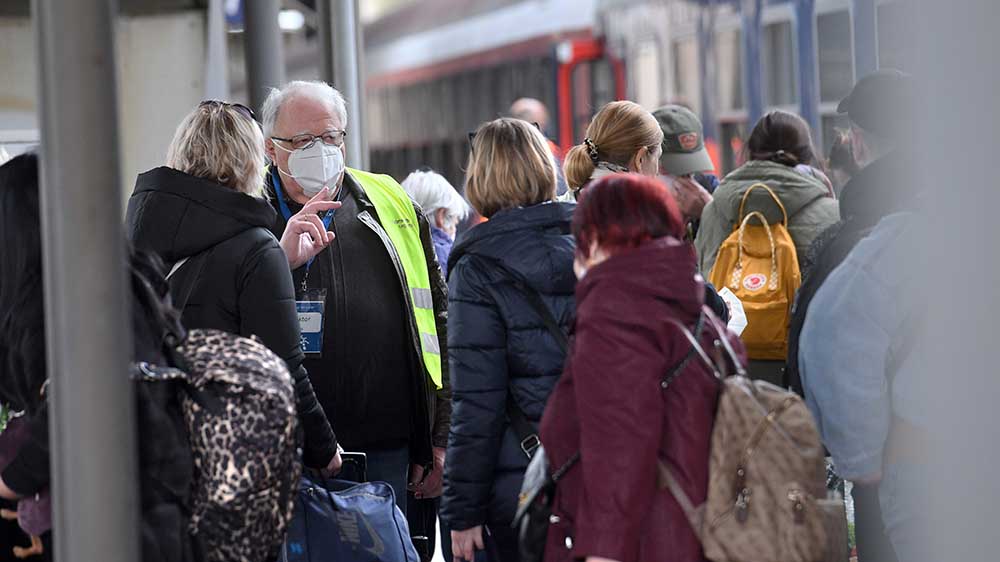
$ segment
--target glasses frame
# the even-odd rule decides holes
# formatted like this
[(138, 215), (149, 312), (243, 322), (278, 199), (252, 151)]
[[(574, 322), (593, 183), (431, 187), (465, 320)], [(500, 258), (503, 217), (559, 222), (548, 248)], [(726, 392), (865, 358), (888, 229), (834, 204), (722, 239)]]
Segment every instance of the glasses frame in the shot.
[[(270, 137), (272, 141), (277, 141), (289, 143), (294, 150), (306, 149), (311, 147), (318, 141), (323, 142), (322, 137), (331, 133), (339, 133), (341, 136), (339, 144), (330, 145), (328, 146), (342, 147), (346, 139), (348, 133), (347, 130), (330, 129), (319, 135), (313, 135), (306, 133), (300, 135), (296, 135), (290, 138), (285, 138), (274, 136)], [(312, 139), (306, 144), (299, 148), (295, 148), (294, 137), (303, 137), (308, 135)]]

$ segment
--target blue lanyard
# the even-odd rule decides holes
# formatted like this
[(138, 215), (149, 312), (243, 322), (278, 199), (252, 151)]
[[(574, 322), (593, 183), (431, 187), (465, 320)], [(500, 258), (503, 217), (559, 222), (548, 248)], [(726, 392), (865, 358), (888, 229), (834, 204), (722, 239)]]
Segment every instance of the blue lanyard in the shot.
[[(282, 187), (277, 177), (278, 173), (276, 171), (272, 176), (272, 182), (281, 212), (287, 223), (293, 215), (285, 199)], [(336, 210), (328, 210), (322, 220), (325, 229), (329, 230)], [(315, 260), (315, 256), (306, 262), (306, 277), (307, 277), (312, 264)]]

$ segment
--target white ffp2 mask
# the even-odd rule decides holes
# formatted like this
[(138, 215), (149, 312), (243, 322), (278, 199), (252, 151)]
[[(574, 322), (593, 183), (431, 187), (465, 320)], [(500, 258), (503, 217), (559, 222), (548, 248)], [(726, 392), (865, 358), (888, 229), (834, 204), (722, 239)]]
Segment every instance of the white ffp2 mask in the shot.
[(338, 179), (345, 169), (343, 153), (340, 147), (331, 146), (317, 140), (311, 146), (296, 150), (288, 150), (275, 143), (275, 146), (289, 152), (288, 165), (288, 173), (279, 169), (280, 172), (296, 180), (306, 196), (312, 197), (319, 193), (324, 187), (333, 187), (333, 183)]

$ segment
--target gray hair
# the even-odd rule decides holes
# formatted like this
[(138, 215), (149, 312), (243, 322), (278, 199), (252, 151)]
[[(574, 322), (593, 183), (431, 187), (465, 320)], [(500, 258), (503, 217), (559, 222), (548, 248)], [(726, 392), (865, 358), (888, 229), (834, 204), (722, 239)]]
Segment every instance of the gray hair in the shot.
[(264, 135), (269, 138), (272, 134), (281, 109), (287, 101), (300, 96), (309, 97), (317, 100), (329, 102), (340, 120), (343, 128), (347, 128), (347, 114), (346, 103), (341, 93), (325, 82), (321, 81), (308, 81), (296, 80), (286, 84), (279, 89), (272, 88), (262, 106), (262, 120)]
[(468, 215), (469, 207), (465, 200), (443, 176), (432, 171), (418, 170), (410, 174), (401, 184), (409, 196), (419, 205), (430, 222), (434, 225), (434, 215), (438, 209), (446, 209), (448, 216), (459, 220), (463, 219)]

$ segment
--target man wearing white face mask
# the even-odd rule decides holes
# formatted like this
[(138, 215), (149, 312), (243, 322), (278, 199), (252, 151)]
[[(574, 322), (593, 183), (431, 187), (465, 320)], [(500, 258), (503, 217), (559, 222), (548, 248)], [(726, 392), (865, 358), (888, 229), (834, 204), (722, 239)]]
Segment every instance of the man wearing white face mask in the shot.
[(267, 189), (279, 217), (274, 228), (293, 270), (307, 365), (317, 396), (337, 430), (339, 440), (346, 450), (367, 453), (368, 480), (386, 481), (393, 487), (398, 504), (404, 511), (408, 483), (422, 497), (435, 498), (440, 492), (450, 413), (446, 344), (447, 303), (446, 286), (434, 252), (429, 226), (423, 214), (393, 178), (345, 167), (344, 141), (348, 127), (346, 107), (341, 94), (325, 83), (296, 81), (270, 93), (262, 109), (266, 149), (271, 162), (266, 179)]

